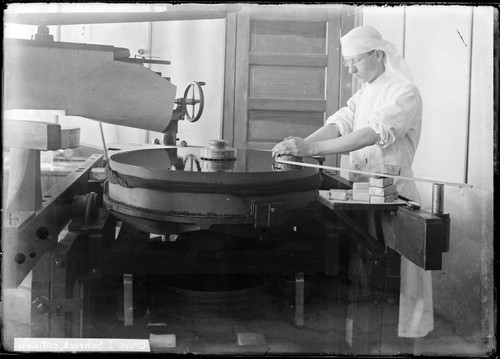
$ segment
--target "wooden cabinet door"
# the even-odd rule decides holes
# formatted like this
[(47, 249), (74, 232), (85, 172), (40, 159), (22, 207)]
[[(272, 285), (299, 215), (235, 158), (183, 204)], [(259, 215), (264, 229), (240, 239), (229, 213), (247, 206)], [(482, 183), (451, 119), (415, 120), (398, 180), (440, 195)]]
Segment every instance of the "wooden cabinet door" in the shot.
[(232, 39), (228, 32), (227, 47), (231, 50), (231, 40), (234, 44), (234, 78), (231, 78), (231, 53), (227, 53), (225, 109), (223, 129), (223, 135), (235, 148), (270, 149), (278, 142), (289, 136), (305, 137), (323, 125), (326, 118), (339, 108), (341, 92), (340, 40), (342, 24), (341, 10), (320, 9), (282, 12), (261, 10), (250, 10), (238, 12), (234, 19), (228, 18), (227, 27), (235, 26), (236, 32)]

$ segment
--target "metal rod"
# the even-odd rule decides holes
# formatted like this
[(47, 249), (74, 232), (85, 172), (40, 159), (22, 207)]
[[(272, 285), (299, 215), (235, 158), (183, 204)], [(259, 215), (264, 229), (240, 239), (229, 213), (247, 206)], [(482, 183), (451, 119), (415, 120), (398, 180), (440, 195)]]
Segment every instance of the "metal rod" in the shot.
[(102, 123), (103, 122), (99, 122), (101, 136), (104, 149), (104, 153), (106, 161), (109, 162), (109, 160), (107, 152), (106, 144), (103, 130)]
[(312, 164), (308, 163), (291, 161), (283, 160), (276, 158), (275, 161), (279, 163), (309, 167), (325, 169), (330, 170), (351, 172), (352, 173), (357, 173), (366, 175), (377, 176), (391, 177), (397, 179), (408, 180), (412, 181), (425, 182), (436, 184), (440, 184), (464, 188), (472, 188), (473, 186), (469, 184), (463, 183), (459, 183), (443, 181), (439, 180), (422, 178), (410, 177), (398, 176), (373, 172), (362, 171), (330, 166)]
[(433, 184), (432, 201), (432, 213), (435, 214), (443, 214), (444, 207), (444, 185), (442, 184), (435, 183)]

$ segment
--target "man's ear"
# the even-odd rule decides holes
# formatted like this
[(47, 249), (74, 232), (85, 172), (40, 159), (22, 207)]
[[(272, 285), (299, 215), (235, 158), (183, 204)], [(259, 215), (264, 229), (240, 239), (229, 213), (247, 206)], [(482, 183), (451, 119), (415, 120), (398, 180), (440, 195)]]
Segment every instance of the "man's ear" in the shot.
[(376, 50), (375, 53), (376, 51), (377, 62), (383, 62), (385, 54), (384, 52), (380, 50)]

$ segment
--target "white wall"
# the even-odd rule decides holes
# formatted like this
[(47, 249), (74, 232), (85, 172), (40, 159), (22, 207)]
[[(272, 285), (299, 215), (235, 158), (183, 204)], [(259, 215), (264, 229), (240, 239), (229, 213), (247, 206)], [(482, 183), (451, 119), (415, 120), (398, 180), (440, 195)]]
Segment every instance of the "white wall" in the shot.
[[(413, 167), (416, 177), (436, 178), (444, 181), (463, 182), (465, 177), (465, 145), (468, 114), (469, 74), (468, 70), (469, 56), (469, 48), (461, 40), (460, 34), (470, 45), (472, 8), (457, 6), (403, 6), (394, 8), (366, 7), (363, 13), (363, 23), (377, 28), (388, 41), (392, 41), (404, 56), (411, 69), (415, 83), (420, 90), (423, 102), (423, 125), (421, 139)], [(430, 206), (431, 201), (425, 195), (433, 185), (418, 183), (419, 189), (424, 195), (422, 201), (425, 206)]]
[[(443, 254), (443, 270), (433, 272), (434, 312), (453, 323), (456, 331), (469, 338), (491, 344), (486, 338), (493, 333), (492, 315), (493, 309), (493, 139), (493, 7), (444, 6), (409, 6), (396, 8), (365, 7), (363, 13), (364, 24), (374, 26), (404, 54), (423, 99), (423, 130), (413, 167), (416, 176), (455, 182), (467, 182), (473, 185), (473, 190), (446, 186), (444, 211), (450, 213), (451, 221), (450, 252)], [(423, 208), (430, 209), (432, 201), (432, 184), (418, 183)]]
[(171, 65), (152, 65), (153, 71), (162, 71), (162, 76), (170, 77), (172, 83), (176, 85), (178, 97), (183, 96), (185, 89), (189, 82), (196, 81), (202, 81), (207, 83), (202, 87), (205, 95), (205, 104), (204, 113), (198, 122), (181, 121), (179, 125), (178, 138), (185, 141), (190, 145), (207, 146), (210, 139), (221, 139), (221, 133), (223, 98), (225, 43), (225, 19), (217, 19), (214, 20), (180, 21), (158, 22), (153, 23), (152, 40), (153, 55), (171, 61)]

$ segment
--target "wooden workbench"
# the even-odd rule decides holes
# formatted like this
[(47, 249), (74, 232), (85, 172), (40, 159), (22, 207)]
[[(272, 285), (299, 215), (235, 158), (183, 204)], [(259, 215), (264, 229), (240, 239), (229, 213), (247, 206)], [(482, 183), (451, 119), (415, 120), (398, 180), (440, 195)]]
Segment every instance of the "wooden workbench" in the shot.
[(329, 199), (329, 190), (319, 190), (318, 201), (324, 205), (328, 208), (332, 210), (347, 210), (345, 211), (361, 210), (365, 211), (370, 210), (377, 210), (388, 211), (397, 210), (399, 206), (404, 205), (407, 203), (405, 200), (399, 199), (393, 202), (389, 203), (371, 203), (364, 201), (356, 201), (351, 199), (343, 201), (341, 200), (333, 200)]

